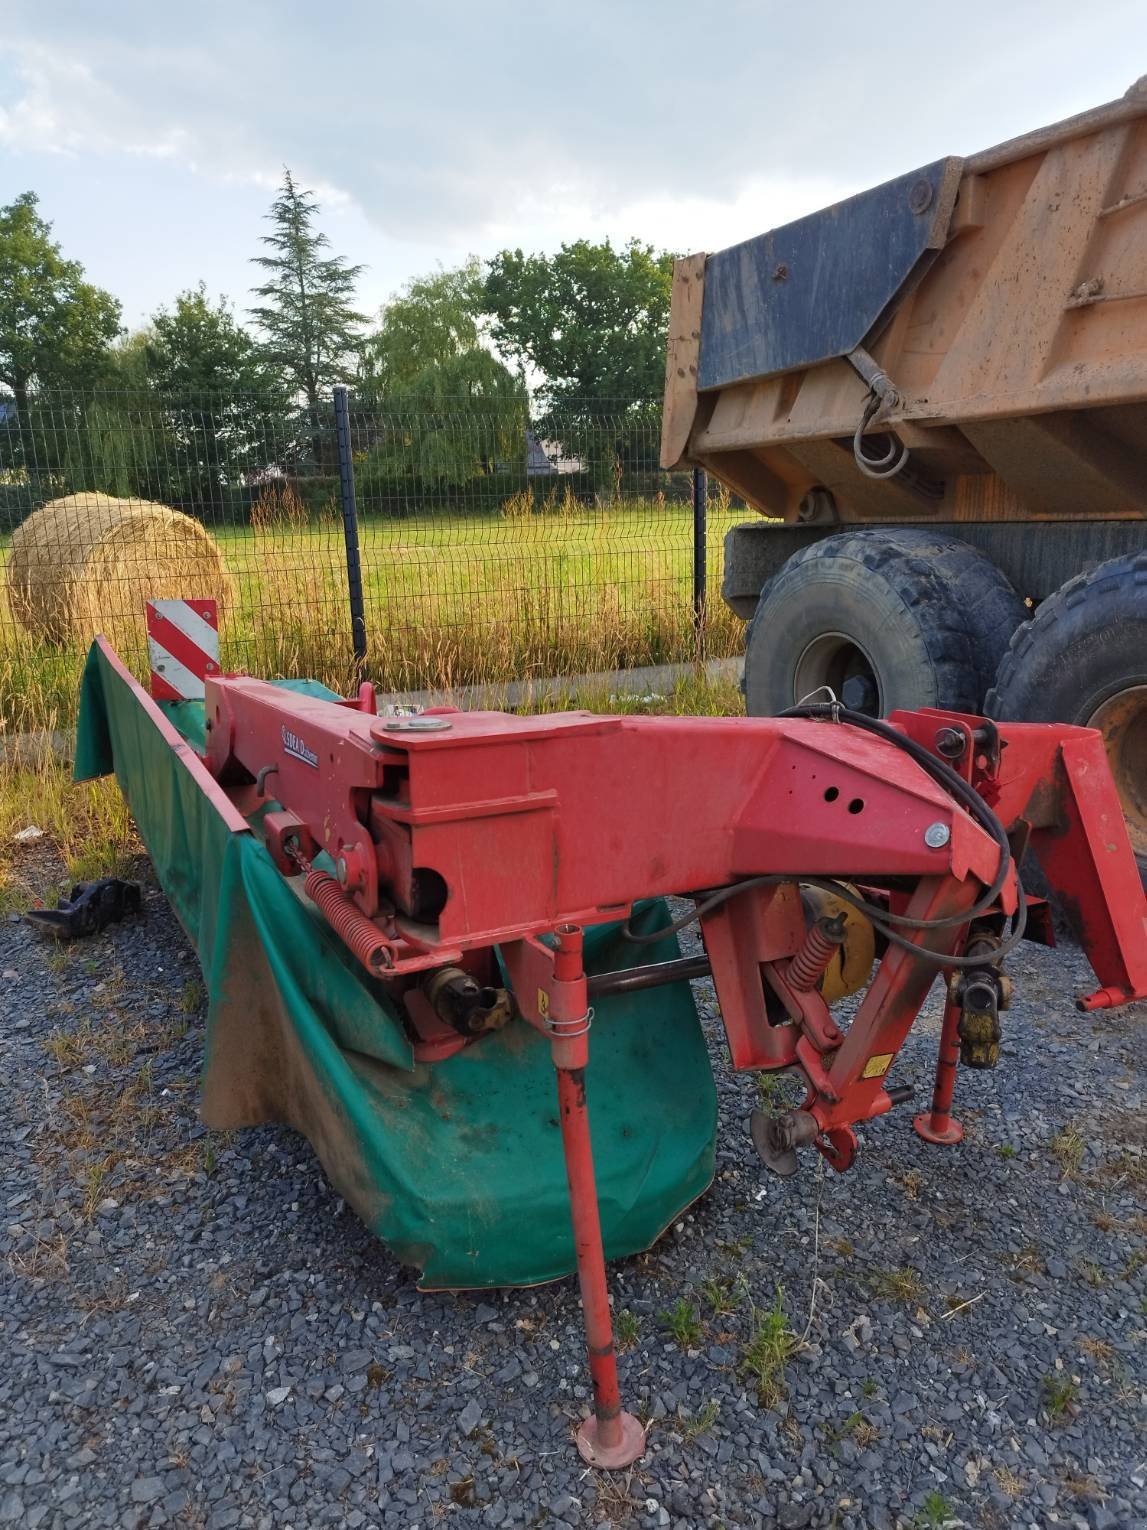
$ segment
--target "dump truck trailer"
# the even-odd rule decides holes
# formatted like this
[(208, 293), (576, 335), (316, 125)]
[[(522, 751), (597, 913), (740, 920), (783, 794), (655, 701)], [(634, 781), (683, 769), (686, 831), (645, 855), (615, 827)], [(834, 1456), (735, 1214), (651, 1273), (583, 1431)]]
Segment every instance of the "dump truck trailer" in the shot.
[(764, 516), (727, 533), (722, 596), (748, 622), (744, 687), (749, 714), (773, 715), (826, 688), (848, 706), (878, 717), (897, 707), (936, 707), (1025, 721), (1064, 721), (1101, 728), (1140, 868), (1147, 868), (1147, 78), (1118, 100), (967, 158), (947, 157), (743, 244), (677, 261), (673, 282), (661, 463), (704, 467)]

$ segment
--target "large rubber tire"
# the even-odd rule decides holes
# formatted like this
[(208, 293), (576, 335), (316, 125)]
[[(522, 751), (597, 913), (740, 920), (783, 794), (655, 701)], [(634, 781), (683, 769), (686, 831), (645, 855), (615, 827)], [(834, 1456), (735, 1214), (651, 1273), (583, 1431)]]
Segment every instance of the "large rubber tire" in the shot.
[(982, 691), (975, 647), (966, 620), (939, 563), (914, 531), (864, 529), (837, 533), (804, 548), (789, 558), (764, 591), (748, 630), (744, 678), (746, 709), (750, 715), (773, 715), (795, 704), (819, 685), (829, 684), (840, 698), (876, 716), (897, 708), (940, 707), (971, 712), (978, 710)]
[(1001, 720), (1058, 721), (1099, 727), (1103, 732), (1140, 870), (1147, 886), (1147, 552), (1114, 558), (1072, 579), (1041, 604), (1033, 620), (1016, 631), (985, 704), (988, 715)]
[(973, 710), (979, 711), (1013, 635), (1030, 617), (1030, 611), (1009, 581), (984, 552), (956, 538), (942, 535), (925, 528), (900, 528), (888, 534), (899, 548), (926, 559), (948, 588), (949, 597), (958, 609), (972, 643), (979, 693)]

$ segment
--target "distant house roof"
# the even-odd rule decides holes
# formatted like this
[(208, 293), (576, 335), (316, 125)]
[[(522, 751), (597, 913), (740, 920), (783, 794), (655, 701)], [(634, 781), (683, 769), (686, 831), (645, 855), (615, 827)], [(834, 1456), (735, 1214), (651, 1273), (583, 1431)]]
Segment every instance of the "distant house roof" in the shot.
[(526, 434), (527, 457), (526, 466), (527, 476), (537, 476), (553, 474), (555, 469), (542, 444), (535, 434), (527, 429)]
[(579, 459), (563, 456), (560, 443), (540, 440), (532, 430), (526, 430), (527, 458), (527, 477), (577, 473), (583, 470), (583, 464)]

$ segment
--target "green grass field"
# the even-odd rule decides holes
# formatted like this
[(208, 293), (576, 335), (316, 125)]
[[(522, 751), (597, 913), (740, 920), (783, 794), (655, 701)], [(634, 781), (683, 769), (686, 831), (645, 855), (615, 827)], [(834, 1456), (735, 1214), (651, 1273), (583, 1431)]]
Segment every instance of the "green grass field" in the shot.
[[(365, 523), (360, 529), (371, 677), (385, 689), (441, 688), (538, 676), (573, 675), (740, 652), (741, 629), (716, 595), (722, 536), (737, 514), (710, 517), (709, 567), (714, 572), (709, 616), (699, 634), (692, 621), (692, 524), (688, 510), (633, 505), (607, 511), (517, 519), (485, 518)], [(218, 536), (234, 583), (223, 625), (223, 662), (261, 675), (312, 675), (345, 692), (352, 682), (341, 523), (227, 529)], [(62, 882), (125, 872), (140, 849), (115, 781), (72, 785), (68, 768), (45, 739), (35, 755), (0, 761), (0, 915), (55, 896)], [(0, 710), (7, 735), (72, 728), (86, 643), (37, 643), (16, 621), (5, 599), (0, 605)], [(654, 698), (617, 698), (608, 683), (545, 698), (538, 708), (575, 707), (603, 711), (733, 714), (743, 707), (735, 681), (710, 678), (698, 667)], [(118, 641), (137, 674), (147, 669), (141, 621), (133, 619)], [(31, 824), (43, 830), (44, 840), (25, 846), (13, 836)]]
[[(724, 532), (746, 513), (717, 506), (710, 509), (708, 536), (710, 595), (706, 620), (699, 634), (692, 617), (692, 517), (688, 506), (636, 501), (592, 509), (570, 502), (545, 514), (498, 515), (363, 519), (360, 534), (370, 677), (383, 689), (452, 688), (472, 683), (591, 672), (739, 653), (743, 631), (717, 594)], [(308, 675), (345, 690), (353, 680), (342, 524), (333, 517), (317, 524), (279, 520), (257, 527), (228, 527), (215, 532), (233, 581), (222, 625), (224, 664), (267, 676)], [(65, 646), (41, 641), (21, 628), (5, 599), (0, 605), (0, 720), (6, 733), (72, 725), (86, 635)], [(125, 620), (107, 622), (124, 656), (138, 673), (147, 668), (141, 610), (145, 590), (124, 591)]]

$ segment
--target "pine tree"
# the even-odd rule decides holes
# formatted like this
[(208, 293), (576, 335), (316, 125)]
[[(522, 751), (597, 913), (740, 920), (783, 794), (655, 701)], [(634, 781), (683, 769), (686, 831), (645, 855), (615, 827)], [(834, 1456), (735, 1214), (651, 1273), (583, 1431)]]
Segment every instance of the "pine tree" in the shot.
[(355, 284), (364, 267), (322, 253), (330, 246), (327, 237), (315, 228), (318, 207), (314, 194), (298, 187), (286, 168), (282, 187), (267, 216), (273, 231), (261, 239), (271, 252), (253, 259), (267, 273), (268, 281), (252, 290), (263, 303), (250, 311), (266, 336), (266, 353), (305, 397), (310, 421), (317, 422), (320, 392), (351, 375), (360, 340), (355, 331), (365, 320), (352, 306)]

